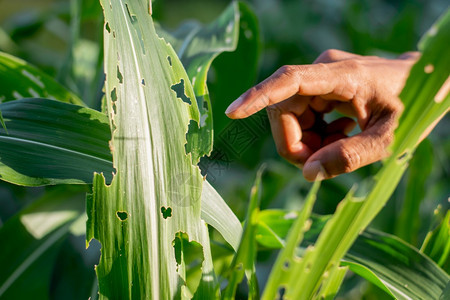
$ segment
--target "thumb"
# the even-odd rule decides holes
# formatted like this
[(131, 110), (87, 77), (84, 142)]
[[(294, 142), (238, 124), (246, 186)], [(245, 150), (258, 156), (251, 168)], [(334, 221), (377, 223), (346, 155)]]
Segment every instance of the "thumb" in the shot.
[(393, 139), (393, 133), (396, 126), (396, 119), (393, 115), (389, 115), (380, 119), (373, 126), (354, 136), (338, 140), (322, 148), (309, 157), (304, 166), (303, 171), (304, 178), (310, 181), (332, 178), (340, 174), (351, 172), (361, 167), (382, 159), (389, 155), (387, 148)]

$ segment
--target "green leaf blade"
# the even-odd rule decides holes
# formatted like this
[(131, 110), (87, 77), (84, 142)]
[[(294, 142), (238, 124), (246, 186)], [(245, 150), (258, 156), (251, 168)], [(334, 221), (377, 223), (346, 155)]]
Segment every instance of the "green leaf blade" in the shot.
[(83, 102), (74, 94), (69, 91), (58, 83), (51, 77), (22, 60), (6, 53), (0, 52), (0, 79), (2, 83), (0, 90), (0, 103), (18, 99), (35, 97), (48, 98), (78, 105), (83, 105)]
[[(101, 298), (142, 298), (151, 299), (172, 298), (179, 295), (183, 298), (189, 297), (195, 292), (188, 289), (186, 269), (183, 260), (176, 261), (177, 245), (173, 244), (175, 237), (181, 233), (186, 234), (190, 241), (197, 241), (203, 248), (202, 278), (198, 284), (202, 292), (215, 292), (215, 284), (206, 225), (201, 219), (201, 196), (203, 180), (198, 167), (193, 165), (191, 155), (185, 152), (186, 134), (190, 120), (199, 123), (199, 113), (193, 90), (188, 77), (174, 51), (165, 41), (156, 35), (152, 19), (148, 12), (148, 1), (101, 1), (104, 10), (106, 26), (104, 31), (106, 84), (105, 85), (108, 114), (113, 133), (111, 143), (114, 167), (117, 171), (110, 185), (106, 186), (102, 175), (96, 175), (94, 180), (93, 195), (90, 201), (87, 241), (93, 237), (102, 242), (102, 254), (97, 270)], [(171, 217), (162, 214), (171, 207)], [(119, 218), (118, 213), (129, 217)]]
[(45, 99), (23, 99), (0, 104), (8, 131), (8, 133), (0, 129), (0, 178), (11, 183), (30, 186), (67, 183), (74, 184), (91, 183), (93, 171), (103, 172), (110, 182), (113, 170), (111, 163), (111, 155), (108, 148), (108, 142), (110, 135), (106, 116), (94, 110), (56, 101)]

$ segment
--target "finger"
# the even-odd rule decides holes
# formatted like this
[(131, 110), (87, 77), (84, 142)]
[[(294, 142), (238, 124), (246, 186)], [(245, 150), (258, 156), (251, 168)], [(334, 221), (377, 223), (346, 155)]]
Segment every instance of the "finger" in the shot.
[(422, 53), (414, 51), (408, 51), (410, 52), (406, 52), (398, 56), (398, 59), (405, 59), (403, 60), (412, 59), (419, 59)]
[(348, 134), (354, 129), (356, 125), (356, 121), (354, 119), (347, 117), (343, 117), (336, 120), (335, 120), (328, 124), (325, 130), (325, 133), (329, 135), (335, 133), (339, 133)]
[(330, 135), (324, 138), (324, 139), (321, 146), (324, 147), (337, 141), (341, 139), (343, 139), (349, 137), (345, 134), (341, 133), (334, 133)]
[(307, 107), (304, 111), (298, 118), (298, 120), (303, 131), (311, 128), (314, 126), (316, 119), (316, 115), (312, 110)]
[(256, 86), (246, 92), (229, 106), (225, 113), (231, 118), (236, 119), (245, 118), (268, 106), (281, 102), (290, 97), (296, 94), (307, 96), (319, 95), (332, 93), (335, 89), (339, 79), (337, 72), (338, 66), (331, 67), (325, 64), (314, 64), (312, 65), (303, 65), (285, 66), (281, 68), (268, 78)]
[(283, 101), (276, 104), (276, 107), (280, 109), (281, 111), (286, 112), (290, 112), (296, 115), (296, 116), (300, 116), (303, 115), (309, 104), (312, 97), (299, 95), (295, 95)]
[(312, 181), (318, 178), (331, 178), (343, 173), (347, 173), (386, 157), (389, 153), (386, 149), (392, 140), (394, 128), (396, 127), (396, 122), (393, 116), (387, 116), (379, 119), (375, 125), (356, 135), (348, 138), (340, 139), (322, 148), (310, 156), (303, 169), (303, 174), (306, 179)]
[(315, 96), (317, 97), (313, 97), (310, 104), (310, 107), (316, 111), (316, 112), (327, 113), (332, 111), (334, 106), (332, 101), (327, 101), (330, 100), (335, 100), (333, 99), (328, 99), (326, 100), (320, 96)]
[(296, 116), (289, 112), (283, 112), (275, 106), (267, 107), (267, 110), (270, 122), (272, 134), (279, 154), (284, 158), (293, 164), (302, 166), (312, 153), (312, 151), (305, 144), (301, 142), (302, 136), (302, 132)]
[(322, 137), (317, 133), (313, 131), (304, 131), (302, 134), (302, 142), (310, 148), (312, 152), (315, 152), (320, 149), (320, 148), (322, 144)]

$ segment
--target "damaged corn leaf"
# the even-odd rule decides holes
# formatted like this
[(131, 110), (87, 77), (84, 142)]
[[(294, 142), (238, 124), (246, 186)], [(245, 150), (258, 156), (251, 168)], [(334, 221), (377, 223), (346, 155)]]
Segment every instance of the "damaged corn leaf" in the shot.
[(80, 184), (92, 182), (92, 175), (94, 171), (103, 172), (109, 182), (112, 177), (113, 168), (111, 162), (112, 157), (108, 147), (108, 142), (111, 136), (106, 116), (98, 111), (62, 102), (45, 99), (33, 99), (29, 98), (0, 104), (1, 109), (8, 132), (0, 127), (0, 179), (16, 184), (30, 186), (37, 186), (55, 184)]
[(240, 36), (240, 32), (241, 20), (251, 19), (254, 15), (245, 3), (239, 2), (232, 2), (224, 12), (213, 22), (205, 26), (193, 21), (187, 22), (183, 24), (176, 30), (170, 33), (157, 25), (157, 32), (169, 42), (173, 47), (184, 66), (191, 81), (196, 98), (200, 114), (200, 123), (191, 122), (189, 128), (188, 137), (187, 152), (192, 153), (193, 162), (197, 163), (202, 156), (209, 155), (212, 149), (213, 141), (213, 124), (211, 103), (206, 83), (207, 75), (211, 65), (214, 59), (223, 52), (228, 52), (235, 51), (238, 46), (239, 39), (249, 39), (248, 36), (256, 43), (257, 29), (255, 26), (246, 27), (247, 35)]
[(83, 102), (74, 94), (70, 92), (51, 77), (22, 60), (6, 53), (0, 52), (0, 80), (2, 83), (0, 86), (0, 103), (23, 98), (46, 98), (74, 104), (83, 105)]
[[(200, 115), (190, 81), (174, 50), (166, 41), (157, 36), (149, 10), (149, 1), (104, 1), (102, 3), (105, 17), (104, 39), (107, 107), (112, 133), (111, 146), (116, 173), (110, 185), (106, 186), (104, 177), (99, 173), (94, 176), (93, 194), (87, 198), (87, 242), (94, 238), (102, 243), (102, 252), (99, 264), (96, 268), (100, 298), (141, 299), (168, 299), (178, 296), (182, 298), (198, 297), (211, 298), (216, 294), (207, 228), (201, 217), (200, 205), (203, 180), (198, 167), (192, 164), (192, 157), (185, 151), (186, 135), (190, 121), (200, 123)], [(186, 273), (186, 266), (183, 259), (177, 260), (177, 244), (173, 241), (181, 232), (190, 242), (194, 241), (202, 247), (202, 276), (197, 284), (191, 284)]]

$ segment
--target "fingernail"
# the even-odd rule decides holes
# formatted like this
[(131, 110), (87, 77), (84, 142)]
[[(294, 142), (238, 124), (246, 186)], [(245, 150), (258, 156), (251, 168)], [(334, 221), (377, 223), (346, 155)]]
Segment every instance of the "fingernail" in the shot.
[(306, 179), (313, 181), (320, 181), (325, 179), (326, 178), (326, 174), (325, 170), (319, 161), (315, 161), (308, 163), (306, 163), (303, 169), (303, 174)]
[(241, 96), (228, 106), (227, 110), (226, 108), (225, 114), (228, 115), (232, 113), (238, 109), (242, 102), (242, 96)]

